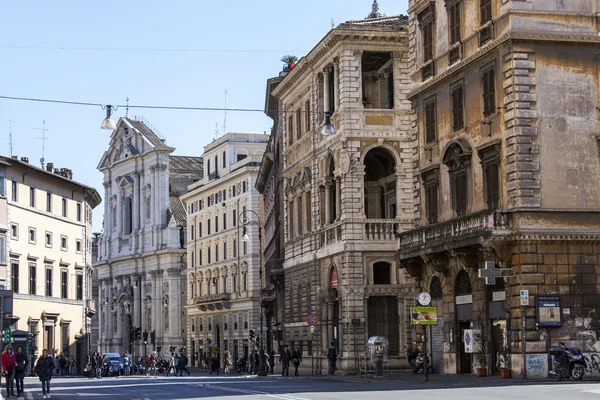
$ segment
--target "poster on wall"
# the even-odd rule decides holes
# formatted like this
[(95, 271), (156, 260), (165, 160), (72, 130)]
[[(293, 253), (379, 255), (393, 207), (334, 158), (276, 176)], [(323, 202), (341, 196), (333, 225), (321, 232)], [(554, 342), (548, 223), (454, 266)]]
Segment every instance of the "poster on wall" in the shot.
[(437, 314), (437, 307), (429, 306), (431, 307), (415, 307), (411, 307), (412, 325), (438, 325)]
[(561, 303), (560, 295), (536, 295), (537, 323), (539, 327), (558, 327), (562, 326)]
[(481, 330), (473, 329), (465, 329), (463, 332), (463, 341), (464, 345), (465, 353), (469, 354), (476, 353), (481, 353)]

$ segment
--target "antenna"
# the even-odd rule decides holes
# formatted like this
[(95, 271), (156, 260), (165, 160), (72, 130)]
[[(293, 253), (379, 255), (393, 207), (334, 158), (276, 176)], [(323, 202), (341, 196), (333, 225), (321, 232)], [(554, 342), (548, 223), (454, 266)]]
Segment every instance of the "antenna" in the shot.
[(331, 29), (334, 29), (335, 27), (334, 19), (332, 17), (331, 19)]
[(45, 160), (44, 155), (45, 157), (45, 142), (47, 139), (45, 134), (49, 130), (45, 128), (45, 118), (43, 121), (43, 126), (41, 129), (39, 128), (31, 128), (35, 130), (41, 130), (42, 132), (42, 137), (36, 137), (36, 139), (41, 139), (42, 141), (42, 156), (40, 160), (40, 162), (43, 169)]
[(129, 97), (127, 97), (126, 100), (126, 116), (124, 117), (128, 118), (129, 104), (128, 106), (129, 102)]
[(9, 119), (9, 149), (11, 159), (13, 155), (13, 149), (12, 130), (12, 119)]
[(215, 130), (214, 135), (215, 133), (215, 137), (214, 141), (215, 140), (218, 138), (219, 134), (218, 123), (215, 123)]
[(227, 89), (225, 89), (225, 97), (224, 114), (224, 118), (223, 131), (223, 135), (224, 135), (228, 132), (226, 131), (227, 117)]

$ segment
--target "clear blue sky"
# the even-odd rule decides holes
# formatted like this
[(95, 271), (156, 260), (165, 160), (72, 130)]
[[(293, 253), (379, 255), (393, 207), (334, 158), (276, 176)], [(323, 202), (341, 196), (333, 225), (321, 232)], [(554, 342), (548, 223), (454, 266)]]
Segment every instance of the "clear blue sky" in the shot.
[[(291, 54), (303, 57), (329, 31), (332, 17), (336, 25), (347, 20), (365, 18), (371, 10), (372, 0), (307, 0), (296, 2), (265, 0), (249, 0), (95, 1), (43, 1), (3, 1), (0, 28), (0, 95), (80, 101), (107, 104), (123, 104), (128, 96), (131, 104), (212, 107), (223, 107), (224, 91), (228, 91), (227, 106), (233, 108), (264, 108), (265, 80), (279, 73), (282, 67), (281, 56)], [(9, 156), (9, 120), (13, 120), (13, 154), (29, 157), (31, 163), (39, 164), (42, 150), (41, 131), (32, 128), (41, 128), (44, 118), (48, 129), (44, 158), (59, 167), (72, 168), (75, 179), (96, 188), (103, 197), (102, 176), (96, 167), (109, 141), (109, 132), (98, 129), (105, 113), (101, 108), (0, 100), (0, 153)], [(214, 138), (215, 124), (223, 130), (223, 112), (131, 110), (130, 115), (145, 116), (166, 138), (168, 144), (175, 147), (177, 155), (201, 155), (203, 146)], [(227, 131), (259, 133), (270, 130), (271, 120), (261, 113), (230, 113), (227, 120)], [(406, 12), (408, 0), (379, 0), (380, 10), (388, 16)], [(206, 52), (97, 50), (98, 48), (129, 49), (206, 49)], [(101, 230), (103, 209), (102, 205), (94, 211), (94, 230)], [(126, 112), (120, 108), (115, 114), (115, 120)]]

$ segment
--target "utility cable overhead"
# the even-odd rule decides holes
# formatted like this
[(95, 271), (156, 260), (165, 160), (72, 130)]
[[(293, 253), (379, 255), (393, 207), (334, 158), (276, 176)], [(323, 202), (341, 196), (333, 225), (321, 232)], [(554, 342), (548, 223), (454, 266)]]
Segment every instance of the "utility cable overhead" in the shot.
[[(129, 48), (107, 47), (79, 47), (57, 46), (30, 46), (8, 45), (0, 45), (0, 49), (15, 50), (54, 50), (77, 51), (110, 51), (117, 52), (121, 51), (134, 52), (164, 52), (197, 53), (286, 53), (292, 51), (290, 50), (242, 49), (195, 49), (191, 48), (187, 49), (183, 48)], [(293, 51), (297, 53), (306, 53), (306, 51)]]

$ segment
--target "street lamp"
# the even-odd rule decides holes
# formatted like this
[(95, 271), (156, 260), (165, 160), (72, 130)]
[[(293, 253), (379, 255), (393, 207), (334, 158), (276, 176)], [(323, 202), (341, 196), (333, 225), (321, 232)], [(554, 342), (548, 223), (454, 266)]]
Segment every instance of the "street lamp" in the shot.
[(105, 106), (106, 110), (106, 118), (102, 121), (101, 125), (101, 129), (110, 130), (114, 130), (116, 127), (115, 121), (112, 118), (112, 112), (113, 106), (111, 105), (107, 105)]
[(336, 132), (334, 127), (331, 123), (331, 116), (330, 112), (326, 112), (325, 117), (325, 123), (320, 133), (324, 136), (328, 136), (335, 135)]
[[(259, 239), (259, 247), (260, 261), (259, 269), (260, 291), (260, 295), (262, 298), (263, 284), (263, 263), (262, 240), (262, 229), (260, 217), (254, 210), (246, 210), (241, 213), (239, 218), (240, 223), (243, 227), (243, 233), (240, 238), (240, 241), (249, 243), (250, 239), (247, 233), (247, 227), (251, 225), (255, 225), (258, 227)], [(263, 324), (263, 312), (262, 299), (259, 299), (260, 303), (260, 331), (259, 354), (259, 365), (257, 375), (260, 376), (267, 376), (265, 357), (266, 358), (264, 347)], [(251, 221), (246, 215), (246, 211), (249, 211), (256, 216), (257, 221)]]

